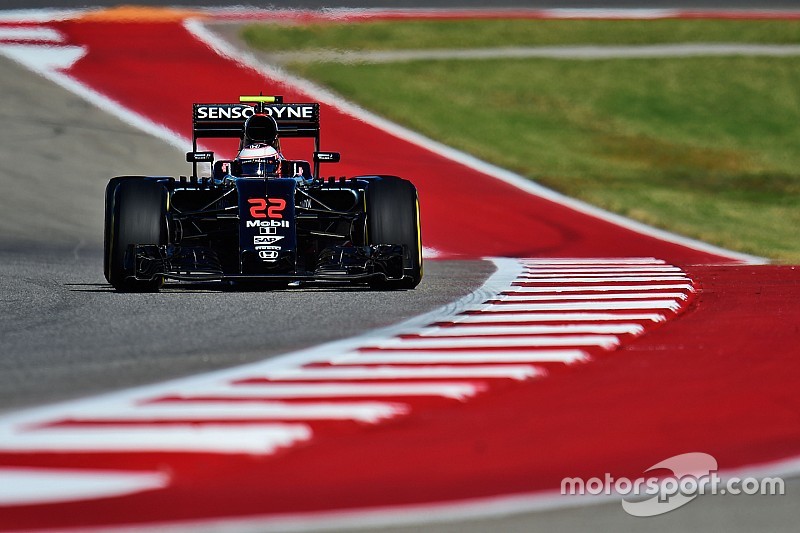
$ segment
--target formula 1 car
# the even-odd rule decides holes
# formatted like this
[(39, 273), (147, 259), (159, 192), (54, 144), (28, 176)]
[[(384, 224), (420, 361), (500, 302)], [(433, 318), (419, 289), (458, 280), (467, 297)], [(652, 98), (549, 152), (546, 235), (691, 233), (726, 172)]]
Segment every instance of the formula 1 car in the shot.
[[(196, 103), (193, 107), (193, 145), (185, 160), (193, 165), (191, 177), (125, 176), (112, 178), (106, 187), (105, 210), (104, 269), (106, 279), (117, 291), (158, 291), (165, 279), (191, 281), (217, 281), (268, 286), (316, 282), (362, 283), (378, 289), (412, 289), (418, 285), (423, 275), (423, 266), (418, 195), (413, 183), (395, 176), (377, 175), (320, 178), (319, 163), (340, 161), (339, 153), (320, 151), (319, 103), (283, 103), (282, 96), (241, 97), (239, 103), (217, 104)], [(250, 143), (279, 147), (281, 138), (307, 138), (314, 139), (313, 168), (307, 160), (281, 160), (275, 174), (245, 174), (235, 160), (215, 160), (213, 152), (198, 151), (199, 138), (239, 138), (241, 149)], [(210, 163), (212, 176), (198, 177), (198, 163)]]

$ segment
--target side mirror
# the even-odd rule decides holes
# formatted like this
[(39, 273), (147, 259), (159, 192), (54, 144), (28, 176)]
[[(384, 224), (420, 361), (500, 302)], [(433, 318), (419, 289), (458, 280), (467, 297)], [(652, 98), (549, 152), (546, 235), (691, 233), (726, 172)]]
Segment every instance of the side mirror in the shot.
[(328, 163), (336, 163), (340, 162), (340, 153), (336, 152), (314, 152), (313, 159), (314, 157), (314, 162), (319, 163), (323, 162)]
[(214, 152), (188, 152), (186, 155), (186, 161), (194, 163), (204, 163), (202, 162), (211, 163), (214, 161)]

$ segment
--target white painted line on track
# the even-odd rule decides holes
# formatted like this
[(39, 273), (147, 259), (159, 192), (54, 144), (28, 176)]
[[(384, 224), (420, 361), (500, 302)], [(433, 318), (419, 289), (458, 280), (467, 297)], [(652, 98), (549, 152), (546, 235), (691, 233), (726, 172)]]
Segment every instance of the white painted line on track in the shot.
[(346, 354), (333, 358), (332, 363), (336, 365), (391, 364), (482, 363), (572, 363), (589, 360), (589, 355), (581, 349), (545, 349), (543, 350), (513, 351), (506, 350), (488, 351), (452, 351), (396, 350), (376, 352), (363, 352)]
[(666, 261), (654, 258), (544, 258), (540, 259), (530, 258), (521, 258), (520, 263), (525, 266), (532, 265), (606, 265), (614, 266), (635, 265), (666, 265)]
[(85, 49), (77, 46), (62, 46), (0, 43), (0, 54), (7, 57), (46, 77), (47, 73), (68, 69), (85, 55)]
[(486, 312), (497, 311), (513, 311), (522, 312), (545, 311), (599, 311), (622, 310), (653, 310), (666, 309), (674, 311), (680, 310), (680, 304), (673, 300), (634, 300), (632, 301), (575, 302), (523, 304), (504, 303), (489, 304), (476, 309)]
[(680, 293), (652, 292), (654, 293), (610, 293), (588, 294), (556, 294), (548, 295), (523, 293), (505, 294), (498, 298), (498, 300), (516, 302), (521, 300), (532, 301), (566, 301), (589, 300), (595, 301), (600, 300), (635, 299), (645, 300), (650, 299), (670, 299), (685, 300), (688, 298), (686, 294)]
[(63, 35), (54, 29), (45, 27), (0, 27), (0, 41), (33, 41), (59, 43), (64, 41)]
[(529, 267), (525, 269), (525, 274), (582, 274), (605, 273), (633, 273), (642, 275), (646, 274), (670, 272), (684, 274), (680, 268), (671, 266), (653, 267), (599, 267), (563, 268), (559, 267), (555, 268), (550, 267), (544, 268), (535, 268)]
[(82, 15), (87, 10), (83, 9), (12, 9), (10, 10), (4, 10), (0, 11), (0, 23), (46, 23), (64, 20)]
[(525, 336), (503, 337), (467, 337), (428, 338), (392, 339), (374, 344), (376, 348), (387, 349), (397, 348), (402, 349), (470, 348), (487, 349), (496, 348), (523, 347), (533, 348), (542, 347), (598, 346), (609, 349), (619, 345), (619, 338), (613, 335), (566, 335), (562, 336), (529, 335)]
[(283, 402), (248, 402), (176, 401), (156, 402), (137, 405), (106, 405), (82, 409), (78, 412), (65, 414), (64, 419), (69, 422), (102, 421), (160, 421), (181, 420), (212, 421), (225, 420), (229, 421), (264, 420), (351, 420), (374, 423), (408, 413), (405, 405), (398, 403), (368, 402), (338, 403), (310, 402), (301, 403)]
[(517, 280), (524, 283), (552, 283), (556, 280), (561, 283), (589, 283), (593, 282), (600, 283), (618, 282), (623, 283), (644, 282), (642, 283), (675, 281), (685, 283), (691, 283), (690, 279), (684, 276), (626, 276), (618, 277), (612, 276), (608, 277), (602, 276), (566, 277), (555, 275), (533, 276), (525, 275), (521, 275)]
[(619, 314), (607, 313), (570, 312), (557, 313), (517, 311), (507, 312), (501, 309), (489, 308), (482, 313), (461, 315), (455, 318), (450, 322), (457, 323), (490, 323), (513, 322), (560, 322), (625, 321), (639, 321), (662, 322), (666, 320), (666, 315), (655, 313), (623, 313)]
[(642, 272), (625, 274), (610, 272), (577, 273), (570, 275), (566, 275), (562, 273), (541, 273), (533, 271), (525, 271), (520, 277), (521, 280), (540, 279), (556, 279), (562, 282), (567, 282), (564, 280), (578, 278), (601, 281), (607, 279), (616, 281), (625, 278), (629, 278), (633, 281), (667, 281), (671, 280), (687, 282), (690, 280), (683, 274), (655, 273)]
[(51, 427), (19, 432), (12, 435), (0, 434), (0, 451), (41, 452), (142, 452), (150, 451), (201, 452), (224, 454), (271, 454), (278, 448), (291, 446), (311, 437), (311, 429), (304, 424), (284, 424), (272, 423), (257, 425), (212, 424), (202, 425), (195, 424), (158, 426), (121, 426), (117, 425), (84, 427)]
[(457, 381), (426, 381), (420, 382), (373, 383), (325, 383), (303, 384), (277, 383), (221, 385), (193, 388), (190, 393), (180, 396), (185, 399), (197, 398), (222, 400), (227, 398), (302, 399), (348, 397), (388, 397), (427, 396), (463, 399), (473, 396), (485, 389), (481, 382)]
[(643, 291), (676, 290), (685, 291), (689, 293), (695, 293), (695, 288), (690, 284), (677, 283), (673, 284), (613, 285), (585, 285), (557, 286), (559, 285), (530, 287), (522, 286), (513, 286), (502, 293), (506, 295), (514, 295), (528, 293), (553, 293), (615, 291), (641, 291), (645, 294), (650, 294)]
[(39, 468), (0, 467), (0, 507), (14, 505), (49, 504), (92, 499), (100, 497), (105, 498), (122, 496), (166, 487), (169, 482), (169, 476), (162, 472), (119, 471), (78, 469)]
[(367, 380), (408, 379), (479, 378), (483, 379), (492, 378), (500, 378), (522, 380), (542, 374), (536, 367), (529, 365), (456, 366), (437, 365), (416, 367), (401, 366), (361, 367), (318, 367), (291, 369), (270, 372), (264, 376), (271, 380), (295, 380), (299, 381), (318, 380)]
[(596, 324), (588, 323), (584, 324), (535, 325), (493, 326), (489, 325), (479, 326), (469, 326), (459, 325), (447, 327), (436, 327), (423, 329), (418, 334), (423, 337), (451, 337), (519, 335), (523, 334), (532, 335), (565, 334), (641, 334), (645, 328), (639, 324), (622, 323), (614, 324)]

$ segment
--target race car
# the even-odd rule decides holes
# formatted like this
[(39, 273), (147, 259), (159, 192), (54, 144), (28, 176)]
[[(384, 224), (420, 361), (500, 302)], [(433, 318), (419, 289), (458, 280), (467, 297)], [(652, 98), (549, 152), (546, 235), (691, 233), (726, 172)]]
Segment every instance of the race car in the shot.
[[(196, 103), (193, 107), (192, 151), (185, 155), (193, 170), (190, 177), (126, 176), (111, 178), (105, 191), (104, 274), (115, 290), (127, 292), (156, 291), (168, 280), (225, 282), (229, 285), (257, 285), (268, 287), (318, 283), (364, 284), (379, 289), (412, 289), (420, 283), (423, 273), (419, 202), (416, 188), (409, 180), (387, 175), (320, 178), (320, 163), (339, 162), (340, 153), (320, 151), (320, 107), (318, 103), (284, 103), (281, 96), (241, 96), (238, 103)], [(313, 138), (312, 161), (279, 158), (276, 167), (253, 169), (243, 154), (253, 146), (279, 153), (281, 138)], [(238, 138), (241, 158), (215, 160), (214, 152), (198, 151), (198, 138)], [(198, 163), (209, 164), (210, 176), (198, 176)]]

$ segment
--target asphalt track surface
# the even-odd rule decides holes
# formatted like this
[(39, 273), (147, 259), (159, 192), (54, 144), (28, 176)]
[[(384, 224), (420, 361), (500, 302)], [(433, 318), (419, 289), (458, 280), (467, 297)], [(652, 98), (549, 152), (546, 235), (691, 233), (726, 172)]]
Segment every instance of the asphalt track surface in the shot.
[[(522, 453), (526, 445), (507, 446), (501, 430), (482, 441), (471, 440), (476, 420), (500, 430), (510, 405), (561, 405), (563, 419), (540, 412), (525, 420), (518, 436), (537, 435), (526, 454), (506, 458), (520, 469), (519, 488), (531, 487), (532, 481), (524, 478), (531, 451), (545, 452), (538, 467), (569, 462), (597, 472), (614, 467), (615, 447), (623, 446), (645, 466), (652, 454), (660, 458), (700, 446), (732, 465), (756, 449), (765, 460), (791, 456), (797, 437), (792, 398), (796, 376), (793, 347), (785, 345), (798, 319), (797, 310), (783, 303), (784, 291), (796, 285), (796, 276), (789, 267), (727, 267), (686, 266), (691, 276), (703, 281), (703, 292), (690, 315), (626, 347), (619, 356), (546, 382), (542, 388), (503, 395), (477, 405), (474, 418), (441, 426), (430, 447), (464, 466), (482, 459), (481, 448)], [(20, 352), (31, 378), (44, 380), (39, 393), (16, 389), (27, 404), (54, 391), (53, 399), (231, 364), (246, 357), (263, 358), (270, 348), (242, 344), (221, 363), (202, 339), (208, 328), (243, 320), (241, 315), (230, 317), (245, 307), (254, 317), (252, 331), (262, 331), (264, 322), (281, 323), (281, 331), (305, 319), (317, 326), (322, 311), (306, 307), (320, 298), (317, 291), (307, 298), (298, 290), (278, 294), (298, 295), (297, 311), (289, 318), (272, 315), (262, 303), (264, 294), (191, 291), (169, 292), (138, 303), (118, 299), (102, 284), (99, 251), (101, 201), (87, 207), (82, 193), (73, 198), (67, 187), (50, 187), (44, 195), (33, 189), (5, 187), (3, 205), (13, 216), (3, 218), (3, 297), (9, 321), (3, 323), (3, 339), (15, 342), (9, 351)], [(151, 140), (4, 61), (9, 74), (2, 78), (13, 98), (3, 99), (2, 116), (17, 127), (15, 136), (7, 127), (2, 145), (12, 153), (3, 156), (4, 180), (20, 176), (52, 184), (54, 167), (77, 190), (101, 198), (105, 177), (135, 171), (113, 166), (130, 158), (139, 173), (181, 173), (181, 169), (164, 168), (161, 161), (180, 161), (180, 153)], [(708, 504), (691, 506), (692, 514), (672, 513), (659, 522), (645, 523), (622, 516), (617, 504), (469, 524), (474, 530), (591, 527), (623, 530), (654, 526), (664, 530), (707, 529), (791, 529), (794, 499), (790, 497), (740, 500), (709, 497)], [(391, 443), (392, 432), (382, 438), (378, 431), (367, 443), (367, 450), (396, 452), (397, 468), (405, 467), (402, 441)], [(190, 349), (183, 352), (161, 334), (172, 321), (186, 328)], [(80, 364), (51, 348), (57, 346), (66, 350), (86, 341)], [(176, 353), (174, 365), (142, 370), (142, 366), (159, 365), (157, 353)], [(439, 488), (413, 485), (391, 487), (398, 494), (410, 489), (431, 495)], [(356, 476), (360, 457), (346, 457), (340, 467)], [(564, 449), (558, 435), (579, 435), (575, 446)], [(474, 285), (490, 270), (472, 263)], [(687, 417), (699, 404), (717, 416)], [(169, 309), (154, 320), (146, 318), (153, 304)], [(641, 382), (642, 370), (662, 378), (655, 383)], [(102, 350), (121, 350), (111, 365)], [(463, 273), (445, 273), (441, 278), (444, 285)], [(450, 286), (450, 299), (468, 289)], [(611, 386), (598, 404), (597, 388)], [(15, 374), (7, 382), (18, 382), (27, 379), (25, 374)], [(289, 342), (315, 344), (323, 339), (302, 339)], [(64, 111), (72, 121), (51, 120)], [(442, 530), (464, 529), (463, 524), (451, 524)], [(771, 383), (770, 395), (758, 384)], [(415, 308), (420, 302), (404, 302), (404, 307)], [(687, 265), (703, 255), (688, 256)], [(303, 494), (302, 484), (290, 494)], [(615, 413), (615, 419), (602, 418), (605, 413)], [(382, 316), (378, 322), (400, 319)], [(67, 390), (57, 389), (73, 380)]]

